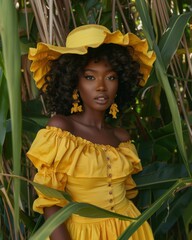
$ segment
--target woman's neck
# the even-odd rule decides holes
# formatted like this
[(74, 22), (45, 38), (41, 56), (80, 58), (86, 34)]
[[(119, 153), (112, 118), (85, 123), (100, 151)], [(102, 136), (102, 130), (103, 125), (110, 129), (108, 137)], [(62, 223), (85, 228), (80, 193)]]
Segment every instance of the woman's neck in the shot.
[(76, 122), (84, 126), (91, 127), (99, 130), (103, 129), (107, 127), (107, 123), (106, 125), (104, 118), (104, 114), (96, 114), (92, 115), (84, 113), (78, 113), (80, 114), (75, 114), (71, 116), (71, 119)]

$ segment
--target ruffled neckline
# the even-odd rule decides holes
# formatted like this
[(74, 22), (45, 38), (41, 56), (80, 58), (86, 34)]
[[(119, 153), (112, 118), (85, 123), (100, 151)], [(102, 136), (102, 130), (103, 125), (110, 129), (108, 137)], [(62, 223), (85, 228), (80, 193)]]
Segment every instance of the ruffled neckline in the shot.
[(111, 173), (113, 175), (113, 179), (129, 175), (137, 172), (141, 170), (141, 165), (134, 144), (130, 140), (126, 142), (121, 142), (116, 146), (112, 146), (108, 144), (100, 144), (92, 142), (79, 136), (74, 136), (71, 132), (52, 126), (48, 126), (48, 127), (41, 129), (38, 133), (27, 155), (31, 160), (37, 169), (44, 169), (44, 171), (51, 171), (61, 173), (65, 173), (69, 176), (80, 177), (100, 177), (98, 178), (106, 177), (106, 169), (109, 159), (112, 166)]
[(125, 142), (120, 142), (117, 146), (113, 146), (109, 144), (105, 144), (95, 143), (89, 140), (79, 136), (77, 136), (70, 132), (66, 130), (64, 130), (58, 127), (50, 126), (46, 126), (47, 131), (48, 130), (52, 130), (56, 132), (61, 137), (68, 137), (74, 141), (79, 141), (90, 146), (98, 147), (102, 149), (113, 149), (117, 150), (122, 147), (123, 147), (128, 144), (132, 144), (132, 140), (124, 141)]

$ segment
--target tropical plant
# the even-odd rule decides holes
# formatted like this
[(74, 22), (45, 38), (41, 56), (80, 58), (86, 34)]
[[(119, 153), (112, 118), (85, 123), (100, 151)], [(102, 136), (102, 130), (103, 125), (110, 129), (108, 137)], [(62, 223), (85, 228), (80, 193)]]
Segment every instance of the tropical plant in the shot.
[(78, 25), (93, 23), (104, 25), (113, 30), (118, 29), (124, 32), (131, 31), (142, 38), (146, 37), (149, 43), (150, 48), (155, 50), (157, 57), (153, 72), (146, 86), (139, 92), (135, 102), (130, 109), (125, 109), (123, 116), (114, 124), (121, 125), (128, 129), (137, 147), (139, 155), (143, 162), (144, 170), (135, 177), (140, 193), (137, 199), (137, 204), (142, 213), (122, 235), (119, 239), (127, 239), (145, 220), (149, 220), (153, 229), (156, 239), (191, 239), (192, 235), (190, 227), (192, 222), (190, 211), (192, 207), (191, 173), (192, 149), (192, 136), (191, 119), (192, 99), (191, 93), (192, 83), (192, 70), (190, 57), (191, 47), (190, 31), (191, 7), (191, 1), (187, 0), (145, 0), (104, 0), (100, 1), (92, 0), (68, 1), (50, 0), (44, 1), (38, 0), (22, 1), (0, 0), (0, 32), (1, 36), (0, 61), (0, 142), (1, 184), (0, 195), (1, 226), (0, 235), (2, 239), (43, 239), (59, 224), (75, 212), (85, 216), (104, 217), (112, 216), (122, 218), (126, 218), (103, 210), (91, 205), (71, 202), (68, 195), (38, 185), (34, 185), (49, 194), (69, 199), (69, 204), (50, 219), (44, 223), (42, 216), (32, 211), (32, 204), (35, 194), (33, 187), (34, 183), (29, 181), (35, 175), (35, 170), (25, 156), (26, 152), (39, 129), (45, 126), (47, 119), (45, 106), (32, 79), (29, 69), (30, 63), (27, 58), (28, 48), (40, 41), (64, 46), (67, 33)]

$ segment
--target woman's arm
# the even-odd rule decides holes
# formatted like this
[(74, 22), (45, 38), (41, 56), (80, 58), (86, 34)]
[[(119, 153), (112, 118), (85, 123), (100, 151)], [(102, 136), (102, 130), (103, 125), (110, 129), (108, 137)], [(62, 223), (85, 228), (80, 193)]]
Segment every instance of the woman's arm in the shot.
[[(52, 126), (66, 130), (70, 131), (70, 125), (69, 123), (64, 116), (60, 115), (54, 115), (50, 120), (49, 118), (48, 126)], [(50, 237), (51, 240), (71, 240), (66, 226), (65, 223), (63, 223), (53, 231)], [(52, 215), (57, 212), (60, 208), (61, 207), (55, 206), (51, 206), (53, 207), (48, 207), (44, 208), (44, 215), (45, 219), (47, 219)]]
[[(67, 229), (65, 223), (62, 224), (53, 231), (50, 237), (51, 240), (71, 240), (71, 238), (70, 237)], [(61, 208), (57, 206), (54, 206), (50, 207), (44, 208), (44, 215), (45, 219), (47, 219), (52, 215), (58, 211)]]

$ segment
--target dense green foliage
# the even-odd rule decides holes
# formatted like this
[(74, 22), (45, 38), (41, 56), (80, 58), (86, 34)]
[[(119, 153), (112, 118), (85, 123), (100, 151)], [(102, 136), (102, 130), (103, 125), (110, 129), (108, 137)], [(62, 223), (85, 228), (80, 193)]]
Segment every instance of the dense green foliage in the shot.
[[(125, 110), (123, 116), (111, 124), (121, 125), (127, 129), (135, 143), (144, 167), (143, 171), (135, 177), (140, 192), (136, 200), (138, 206), (142, 213), (119, 239), (127, 239), (147, 218), (150, 222), (157, 240), (165, 239), (192, 240), (192, 232), (190, 227), (192, 223), (192, 188), (192, 95), (191, 32), (191, 1), (187, 0), (145, 0), (116, 0), (61, 1), (57, 0), (49, 1), (19, 1), (14, 5), (16, 1), (0, 0), (0, 33), (1, 37), (0, 46), (0, 164), (1, 168), (0, 181), (0, 218), (1, 224), (0, 239), (44, 239), (48, 233), (47, 228), (51, 231), (61, 222), (75, 212), (83, 215), (100, 217), (111, 216), (111, 213), (90, 205), (78, 204), (72, 202), (53, 217), (52, 221), (44, 222), (42, 216), (32, 211), (32, 202), (36, 195), (31, 180), (36, 172), (25, 155), (38, 130), (47, 123), (46, 111), (43, 101), (39, 95), (29, 70), (30, 63), (27, 58), (28, 49), (39, 41), (60, 45), (64, 45), (67, 33), (78, 25), (93, 23), (105, 25), (112, 30), (119, 29), (124, 32), (130, 31), (141, 37), (146, 37), (149, 43), (150, 48), (155, 50), (157, 57), (151, 76), (146, 86), (140, 91), (131, 108)], [(53, 195), (70, 199), (68, 195), (36, 185), (41, 190)], [(113, 217), (124, 217), (117, 215)]]

